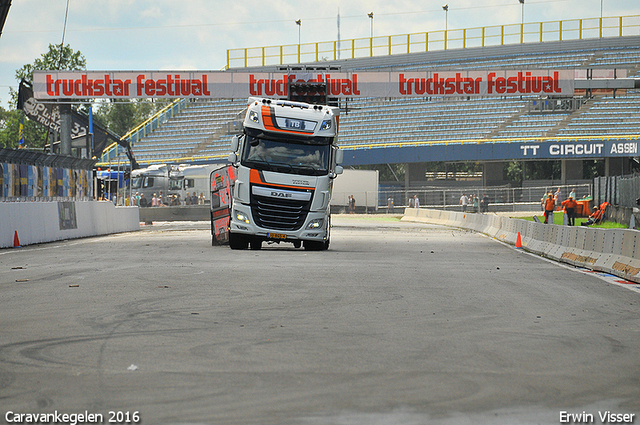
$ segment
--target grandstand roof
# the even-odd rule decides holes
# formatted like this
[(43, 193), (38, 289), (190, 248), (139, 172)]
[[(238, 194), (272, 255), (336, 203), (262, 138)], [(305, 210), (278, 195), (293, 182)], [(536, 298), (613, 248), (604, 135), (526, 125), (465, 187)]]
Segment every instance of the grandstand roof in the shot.
[(1, 36), (4, 25), (6, 21), (11, 4), (11, 0), (0, 0), (0, 36)]

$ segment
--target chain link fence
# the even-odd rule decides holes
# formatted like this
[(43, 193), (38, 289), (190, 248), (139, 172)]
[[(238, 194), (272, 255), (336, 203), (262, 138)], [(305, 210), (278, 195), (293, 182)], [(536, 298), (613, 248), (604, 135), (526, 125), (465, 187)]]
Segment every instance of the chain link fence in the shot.
[(640, 199), (640, 175), (636, 174), (633, 175), (619, 176), (599, 177), (594, 179), (594, 197), (599, 203), (608, 202), (613, 205), (625, 208), (631, 208), (638, 207), (638, 199)]
[(489, 211), (533, 211), (542, 210), (542, 200), (550, 192), (555, 193), (559, 187), (561, 191), (561, 199), (565, 200), (573, 189), (577, 200), (591, 197), (593, 193), (593, 184), (579, 184), (577, 185), (562, 185), (531, 187), (480, 187), (458, 188), (435, 188), (431, 187), (403, 189), (381, 188), (379, 192), (379, 202), (378, 209), (388, 212), (401, 212), (403, 208), (409, 207), (411, 203), (410, 199), (417, 195), (420, 207), (459, 211), (462, 210), (461, 202), (462, 194), (466, 195), (470, 202), (466, 210), (479, 212), (480, 200), (486, 196), (489, 204)]

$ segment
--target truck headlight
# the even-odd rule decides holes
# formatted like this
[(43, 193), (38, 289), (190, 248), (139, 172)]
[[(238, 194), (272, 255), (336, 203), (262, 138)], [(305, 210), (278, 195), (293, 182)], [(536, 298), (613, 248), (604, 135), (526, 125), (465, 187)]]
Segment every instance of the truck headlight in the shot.
[(308, 224), (307, 229), (317, 229), (321, 227), (323, 223), (323, 219), (314, 219)]
[(321, 130), (328, 130), (332, 128), (331, 120), (324, 120), (321, 125), (320, 131)]
[(241, 212), (237, 212), (235, 217), (237, 221), (243, 222), (248, 224), (249, 223), (250, 223), (249, 219), (245, 214)]
[(257, 112), (255, 111), (251, 111), (249, 116), (250, 120), (256, 123), (259, 123), (259, 116)]

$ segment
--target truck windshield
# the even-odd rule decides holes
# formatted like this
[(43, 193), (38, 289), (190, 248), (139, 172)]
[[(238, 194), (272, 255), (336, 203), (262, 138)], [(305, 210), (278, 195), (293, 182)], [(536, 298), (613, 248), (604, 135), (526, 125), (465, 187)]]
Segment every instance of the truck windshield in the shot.
[(253, 168), (264, 170), (306, 175), (323, 175), (328, 174), (330, 150), (330, 145), (313, 145), (289, 142), (276, 141), (258, 138), (254, 138), (247, 136), (248, 138), (244, 152), (242, 161), (243, 165)]
[(137, 177), (133, 177), (132, 180), (132, 186), (131, 184), (132, 189), (137, 189), (141, 188), (143, 179), (143, 176), (139, 176)]

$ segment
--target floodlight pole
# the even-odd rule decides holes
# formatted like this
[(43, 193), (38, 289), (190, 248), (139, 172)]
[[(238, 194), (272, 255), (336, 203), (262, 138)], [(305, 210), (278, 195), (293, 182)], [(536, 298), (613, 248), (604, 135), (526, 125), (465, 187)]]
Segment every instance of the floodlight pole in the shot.
[(373, 29), (374, 21), (373, 23), (374, 16), (374, 12), (369, 12), (367, 16), (371, 19), (370, 28), (370, 37), (373, 38)]
[(301, 61), (301, 19), (299, 19), (294, 22), (298, 25), (299, 32), (298, 30), (298, 63), (302, 62)]
[(447, 47), (447, 41), (448, 21), (448, 12), (449, 8), (448, 4), (445, 4), (442, 8), (445, 12), (445, 22), (444, 41), (444, 48), (446, 51)]
[(449, 7), (447, 3), (446, 5), (442, 6), (442, 7), (445, 12), (445, 31), (449, 30), (448, 29), (448, 13)]

